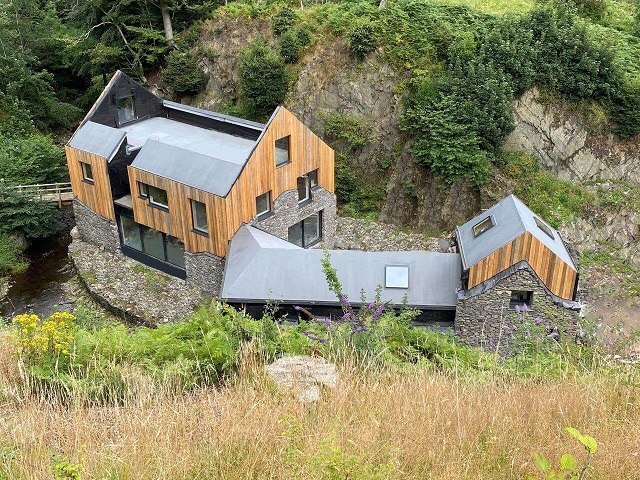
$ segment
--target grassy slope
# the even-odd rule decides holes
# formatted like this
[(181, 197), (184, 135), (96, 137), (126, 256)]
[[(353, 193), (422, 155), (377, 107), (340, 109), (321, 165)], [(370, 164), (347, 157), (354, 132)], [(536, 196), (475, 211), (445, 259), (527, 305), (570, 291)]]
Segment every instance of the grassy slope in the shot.
[(561, 454), (571, 452), (583, 461), (585, 451), (562, 430), (568, 424), (594, 436), (601, 444), (593, 460), (596, 478), (636, 479), (640, 451), (640, 409), (634, 407), (638, 393), (633, 384), (621, 383), (617, 378), (598, 373), (557, 380), (536, 381), (448, 376), (423, 369), (414, 373), (368, 372), (348, 367), (340, 371), (339, 387), (313, 408), (307, 409), (287, 394), (280, 393), (263, 378), (256, 364), (225, 388), (202, 391), (178, 397), (150, 386), (132, 370), (129, 381), (139, 383), (139, 394), (125, 407), (65, 408), (38, 398), (24, 398), (16, 387), (19, 374), (3, 340), (0, 349), (0, 389), (4, 393), (0, 409), (0, 478), (20, 480), (52, 478), (52, 454), (82, 465), (82, 478), (152, 480), (163, 478), (175, 480), (200, 478), (357, 479), (461, 479), (521, 478), (534, 471), (533, 454), (539, 452), (557, 463)]

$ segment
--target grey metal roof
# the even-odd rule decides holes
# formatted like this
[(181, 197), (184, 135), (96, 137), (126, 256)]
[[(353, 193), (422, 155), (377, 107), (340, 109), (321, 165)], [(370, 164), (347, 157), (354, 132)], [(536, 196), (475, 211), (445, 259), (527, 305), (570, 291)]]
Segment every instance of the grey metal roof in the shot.
[(260, 123), (211, 111), (203, 109), (166, 100), (163, 100), (163, 105), (171, 109), (183, 111), (195, 114), (203, 117), (212, 118), (221, 121), (241, 125), (260, 130), (265, 129), (265, 124)]
[(168, 145), (176, 146), (188, 151), (234, 163), (243, 166), (248, 160), (257, 141), (214, 130), (200, 127), (161, 117), (154, 117), (145, 120), (128, 124), (119, 129), (126, 132), (128, 145), (134, 148), (143, 146), (148, 139), (152, 139)]
[(75, 133), (68, 143), (70, 147), (100, 156), (109, 159), (113, 153), (117, 150), (126, 134), (125, 132), (111, 127), (89, 121), (87, 121)]
[(150, 138), (146, 141), (131, 166), (219, 196), (226, 196), (243, 168), (243, 164), (234, 163), (229, 161), (223, 160), (155, 140)]
[[(321, 264), (323, 250), (301, 248), (250, 226), (245, 225), (240, 228), (231, 241), (227, 259), (221, 297), (232, 302), (260, 302), (271, 300), (291, 304), (314, 305), (337, 305), (338, 301), (327, 285)], [(414, 307), (452, 309), (457, 304), (457, 289), (461, 287), (461, 264), (459, 255), (421, 251), (385, 252), (372, 252), (349, 250), (331, 250), (331, 262), (337, 272), (345, 293), (355, 303), (359, 303), (361, 288), (365, 291), (369, 301), (373, 300), (377, 286), (385, 284), (385, 266), (390, 265), (409, 265), (409, 289), (383, 288), (382, 293), (383, 300), (401, 304), (406, 293), (409, 305)]]
[[(463, 225), (457, 228), (457, 234), (462, 257), (463, 267), (466, 270), (527, 231), (529, 232), (572, 268), (577, 270), (575, 265), (559, 233), (547, 224), (554, 236), (553, 240), (535, 222), (536, 217), (542, 219), (528, 208), (523, 202), (512, 194), (505, 198), (484, 212), (475, 217)], [(476, 237), (473, 233), (473, 227), (489, 216), (493, 217), (495, 225)]]

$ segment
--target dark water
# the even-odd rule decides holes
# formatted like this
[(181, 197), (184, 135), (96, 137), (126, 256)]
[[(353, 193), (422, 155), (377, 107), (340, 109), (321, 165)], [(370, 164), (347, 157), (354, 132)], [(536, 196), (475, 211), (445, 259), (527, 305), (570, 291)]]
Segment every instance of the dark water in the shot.
[(74, 274), (67, 253), (67, 249), (71, 239), (68, 231), (49, 238), (39, 241), (30, 246), (26, 252), (30, 264), (25, 272), (11, 276), (11, 285), (6, 298), (0, 301), (0, 317), (7, 317), (31, 311), (41, 316), (47, 316), (57, 310), (68, 310), (72, 305), (65, 302), (62, 284), (68, 281)]

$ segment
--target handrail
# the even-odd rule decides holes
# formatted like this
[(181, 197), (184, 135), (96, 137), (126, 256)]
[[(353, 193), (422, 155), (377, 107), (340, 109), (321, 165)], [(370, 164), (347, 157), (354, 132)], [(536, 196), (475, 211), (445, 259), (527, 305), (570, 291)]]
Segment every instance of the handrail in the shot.
[[(60, 208), (62, 205), (63, 201), (68, 201), (73, 199), (73, 194), (72, 187), (70, 182), (59, 182), (57, 183), (26, 185), (21, 185), (5, 187), (5, 189), (11, 189), (38, 197), (41, 201), (45, 200), (55, 202), (57, 202)], [(70, 193), (72, 197), (68, 197)]]

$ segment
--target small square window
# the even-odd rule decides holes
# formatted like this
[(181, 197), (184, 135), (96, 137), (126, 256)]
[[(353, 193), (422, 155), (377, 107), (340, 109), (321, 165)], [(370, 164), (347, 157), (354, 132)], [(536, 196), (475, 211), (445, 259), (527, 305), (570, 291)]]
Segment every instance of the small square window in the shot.
[(538, 217), (534, 217), (534, 219), (538, 227), (546, 234), (552, 239), (555, 239), (554, 235), (550, 227), (540, 219)]
[(396, 265), (394, 266), (385, 266), (385, 288), (392, 288), (409, 289), (409, 266)]
[(80, 162), (82, 170), (83, 178), (86, 182), (94, 184), (94, 179), (92, 171), (92, 168), (90, 164), (85, 162)]
[(267, 192), (257, 197), (256, 198), (256, 206), (257, 216), (259, 217), (271, 211), (271, 207), (270, 192)]
[(474, 236), (477, 237), (488, 230), (495, 225), (494, 220), (492, 216), (488, 216), (482, 220), (478, 223), (472, 228)]
[(201, 233), (208, 233), (208, 221), (207, 217), (206, 206), (204, 203), (191, 199), (191, 207), (192, 213), (193, 229)]
[(290, 162), (290, 136), (286, 136), (275, 141), (275, 157), (276, 167), (282, 166)]
[(309, 182), (311, 188), (318, 186), (318, 171), (317, 169), (308, 173)]
[(118, 123), (121, 125), (132, 121), (136, 119), (135, 110), (135, 101), (133, 95), (117, 98), (117, 103)]
[(161, 207), (168, 208), (168, 199), (166, 190), (162, 189), (149, 185), (147, 187), (149, 198), (149, 202), (153, 205), (159, 206)]
[(517, 306), (522, 306), (526, 304), (527, 306), (531, 306), (533, 301), (533, 291), (520, 291), (516, 290), (511, 292), (510, 301), (510, 308), (514, 308)]

